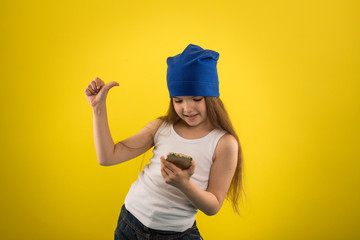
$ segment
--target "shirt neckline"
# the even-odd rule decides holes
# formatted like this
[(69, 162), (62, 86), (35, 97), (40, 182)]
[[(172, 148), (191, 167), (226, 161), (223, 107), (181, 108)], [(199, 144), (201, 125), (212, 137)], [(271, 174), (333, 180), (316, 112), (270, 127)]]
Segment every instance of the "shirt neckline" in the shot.
[(187, 139), (179, 135), (175, 130), (173, 126), (173, 124), (171, 124), (171, 133), (174, 137), (183, 142), (192, 143), (200, 142), (204, 141), (210, 137), (216, 129), (214, 129), (206, 135), (203, 137), (195, 139)]

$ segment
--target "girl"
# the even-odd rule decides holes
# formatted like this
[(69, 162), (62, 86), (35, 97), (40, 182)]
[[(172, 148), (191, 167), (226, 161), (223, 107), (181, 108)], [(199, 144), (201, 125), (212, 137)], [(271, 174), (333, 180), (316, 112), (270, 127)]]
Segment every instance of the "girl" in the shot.
[[(167, 115), (154, 120), (133, 136), (114, 144), (108, 125), (106, 106), (106, 97), (109, 89), (120, 84), (113, 82), (106, 84), (98, 77), (90, 83), (84, 92), (93, 110), (94, 138), (96, 151), (99, 164), (105, 166), (115, 165), (134, 158), (144, 153), (154, 146), (153, 156), (130, 188), (121, 211), (115, 233), (114, 239), (202, 239), (196, 225), (195, 216), (199, 209), (207, 215), (214, 215), (219, 211), (226, 196), (232, 203), (235, 211), (238, 212), (238, 200), (241, 189), (242, 165), (242, 156), (239, 141), (230, 121), (227, 113), (219, 97), (219, 85), (216, 65), (219, 55), (216, 51), (205, 50), (198, 46), (190, 44), (182, 53), (167, 59), (167, 84), (170, 95), (170, 105)], [(170, 152), (175, 152), (193, 157), (192, 166), (183, 170), (164, 158)]]

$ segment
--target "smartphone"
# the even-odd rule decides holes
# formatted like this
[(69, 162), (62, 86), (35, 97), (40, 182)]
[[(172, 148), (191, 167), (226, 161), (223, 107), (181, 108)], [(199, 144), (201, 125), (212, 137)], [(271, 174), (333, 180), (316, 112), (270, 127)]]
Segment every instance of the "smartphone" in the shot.
[(190, 167), (191, 166), (192, 158), (192, 157), (179, 153), (175, 153), (171, 152), (167, 154), (166, 160), (172, 163), (178, 167), (182, 169), (186, 169)]

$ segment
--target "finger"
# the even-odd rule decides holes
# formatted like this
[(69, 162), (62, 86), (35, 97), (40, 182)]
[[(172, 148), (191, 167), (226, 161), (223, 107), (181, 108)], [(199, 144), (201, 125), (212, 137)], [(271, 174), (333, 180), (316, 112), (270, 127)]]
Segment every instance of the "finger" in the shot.
[(162, 175), (165, 182), (168, 182), (171, 177), (171, 176), (167, 170), (163, 169), (161, 172)]
[(164, 169), (162, 169), (161, 172), (161, 174), (165, 181), (168, 177), (168, 174), (166, 173)]
[(160, 158), (161, 165), (163, 166), (165, 161), (167, 160), (162, 156)]
[(111, 82), (107, 84), (104, 86), (105, 91), (109, 91), (112, 87), (117, 86), (118, 86), (120, 85), (116, 82)]
[(85, 90), (85, 95), (89, 96), (93, 95), (92, 94), (88, 88), (86, 89)]
[(190, 166), (187, 170), (188, 172), (192, 172), (193, 174), (195, 171), (196, 165), (195, 161), (191, 161), (191, 165)]
[(87, 90), (91, 92), (90, 93), (93, 95), (96, 95), (95, 91), (93, 90), (91, 84), (89, 84)]
[(99, 89), (104, 85), (104, 83), (100, 78), (96, 77), (94, 80), (96, 84), (98, 90)]
[(166, 178), (168, 178), (172, 175), (175, 174), (171, 171), (172, 170), (168, 168), (164, 168), (163, 170), (166, 176)]
[(193, 160), (192, 159), (190, 168), (195, 168), (196, 166), (196, 162)]
[(172, 171), (173, 172), (175, 173), (180, 169), (172, 163), (166, 160), (164, 162), (165, 167)]
[(91, 81), (91, 86), (93, 91), (94, 89), (94, 92), (97, 88), (95, 81)]
[(95, 81), (92, 81), (91, 83), (93, 91), (97, 93), (100, 91), (100, 85), (99, 87)]
[(165, 171), (163, 172), (167, 174), (165, 175), (169, 175), (170, 171), (169, 173), (169, 170), (165, 165), (163, 161), (165, 160), (162, 160), (161, 167), (161, 171)]

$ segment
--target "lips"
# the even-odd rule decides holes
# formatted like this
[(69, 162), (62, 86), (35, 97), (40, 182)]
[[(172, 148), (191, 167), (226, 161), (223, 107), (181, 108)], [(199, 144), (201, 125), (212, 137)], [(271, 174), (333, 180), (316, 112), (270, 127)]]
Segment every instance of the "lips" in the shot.
[(196, 114), (188, 115), (184, 115), (185, 118), (186, 116), (186, 118), (191, 120), (195, 118), (200, 114), (198, 113)]

